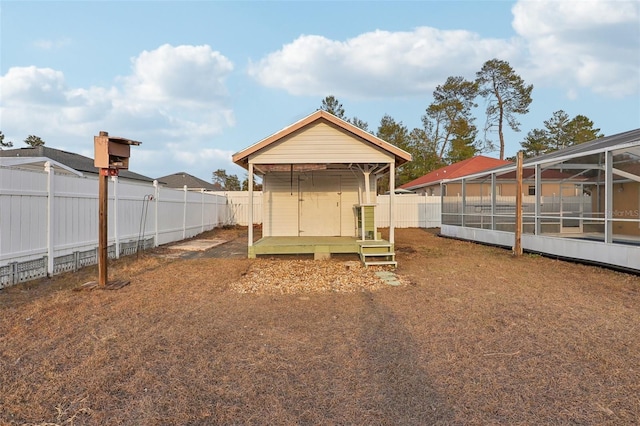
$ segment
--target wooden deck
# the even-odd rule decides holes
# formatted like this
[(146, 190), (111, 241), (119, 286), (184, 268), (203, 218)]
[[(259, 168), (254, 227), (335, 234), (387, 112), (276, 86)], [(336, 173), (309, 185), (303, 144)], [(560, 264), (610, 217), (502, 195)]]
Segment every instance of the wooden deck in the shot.
[(389, 245), (389, 241), (383, 240), (372, 240), (362, 241), (358, 240), (354, 237), (265, 237), (255, 242), (248, 249), (249, 258), (254, 258), (258, 255), (301, 254), (313, 254), (315, 259), (328, 258), (332, 254), (338, 254), (349, 253), (360, 254), (362, 245), (372, 246), (377, 245), (384, 247)]

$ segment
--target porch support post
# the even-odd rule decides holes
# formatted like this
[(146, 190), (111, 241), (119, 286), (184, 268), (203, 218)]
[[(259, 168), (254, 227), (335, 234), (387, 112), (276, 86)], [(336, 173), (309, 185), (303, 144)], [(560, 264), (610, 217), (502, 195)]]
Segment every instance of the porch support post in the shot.
[(371, 199), (370, 178), (370, 172), (368, 166), (366, 166), (365, 170), (363, 170), (364, 179), (365, 185), (365, 203), (367, 204), (371, 204)]
[(253, 257), (251, 248), (253, 245), (253, 188), (254, 168), (253, 163), (249, 162), (248, 167), (248, 195), (249, 199), (248, 206), (248, 253), (250, 258)]
[(395, 240), (394, 235), (395, 213), (395, 162), (393, 161), (389, 163), (389, 171), (390, 175), (389, 180), (390, 191), (389, 196), (389, 242), (393, 245)]

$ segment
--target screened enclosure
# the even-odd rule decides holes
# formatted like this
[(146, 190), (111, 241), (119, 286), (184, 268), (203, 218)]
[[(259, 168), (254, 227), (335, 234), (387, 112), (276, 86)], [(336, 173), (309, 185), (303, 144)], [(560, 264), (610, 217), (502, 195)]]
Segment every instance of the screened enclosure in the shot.
[[(640, 270), (640, 129), (638, 129), (564, 149), (525, 161), (523, 166), (522, 241), (524, 249), (543, 253)], [(442, 231), (444, 235), (506, 246), (513, 246), (516, 221), (516, 166), (510, 165), (442, 183)]]

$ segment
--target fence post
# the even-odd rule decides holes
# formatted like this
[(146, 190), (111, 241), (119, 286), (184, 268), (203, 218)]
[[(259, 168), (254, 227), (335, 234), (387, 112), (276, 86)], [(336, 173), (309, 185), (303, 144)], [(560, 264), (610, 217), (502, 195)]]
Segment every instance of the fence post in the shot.
[(204, 207), (205, 203), (205, 196), (204, 189), (201, 189), (201, 233), (204, 232), (204, 223), (205, 219), (204, 215), (205, 209)]
[(187, 213), (187, 187), (185, 184), (183, 187), (184, 195), (183, 200), (183, 234), (182, 239), (186, 239), (186, 233)]
[(113, 183), (114, 192), (114, 202), (113, 209), (114, 227), (115, 249), (115, 258), (119, 260), (120, 252), (120, 244), (118, 224), (118, 213), (119, 209), (118, 194), (118, 186), (119, 181), (117, 176), (112, 176), (111, 179)]
[(45, 170), (48, 174), (47, 179), (47, 275), (52, 277), (54, 266), (54, 243), (53, 226), (55, 218), (55, 189), (54, 184), (55, 172), (51, 162), (47, 161), (45, 164)]
[(153, 180), (153, 185), (155, 190), (154, 199), (155, 204), (154, 208), (155, 220), (155, 237), (154, 246), (158, 248), (158, 234), (159, 226), (158, 222), (159, 218), (158, 214), (159, 204), (159, 185), (157, 180)]
[(13, 262), (10, 264), (11, 268), (11, 285), (14, 285), (18, 283), (18, 270), (17, 265), (18, 267), (18, 262)]

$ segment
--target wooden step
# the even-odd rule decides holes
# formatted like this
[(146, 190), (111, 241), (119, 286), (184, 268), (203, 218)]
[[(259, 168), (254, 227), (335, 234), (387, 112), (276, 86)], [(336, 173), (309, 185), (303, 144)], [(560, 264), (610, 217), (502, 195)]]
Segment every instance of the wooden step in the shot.
[(360, 254), (365, 257), (369, 256), (370, 257), (392, 256), (395, 256), (395, 252), (390, 252), (368, 253), (364, 253), (364, 252)]
[(376, 266), (391, 265), (395, 267), (397, 267), (397, 262), (395, 261), (365, 261), (367, 262), (363, 262), (365, 266), (365, 267), (372, 266)]
[[(395, 253), (392, 249), (392, 244), (364, 244), (360, 246), (360, 257), (365, 267), (372, 266), (382, 266), (387, 265), (397, 267), (397, 263), (395, 260)], [(378, 260), (374, 260), (375, 258), (379, 258)]]

